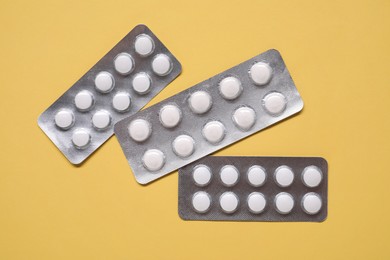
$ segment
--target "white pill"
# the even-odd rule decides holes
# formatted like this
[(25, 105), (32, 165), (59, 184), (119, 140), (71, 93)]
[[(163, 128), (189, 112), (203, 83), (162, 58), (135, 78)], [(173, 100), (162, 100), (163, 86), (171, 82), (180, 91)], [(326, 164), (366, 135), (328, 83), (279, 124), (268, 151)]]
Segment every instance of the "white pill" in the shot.
[(130, 54), (126, 53), (121, 53), (117, 55), (114, 60), (114, 65), (115, 69), (119, 74), (126, 75), (130, 73), (134, 68), (134, 61)]
[(263, 185), (265, 183), (266, 177), (266, 173), (263, 167), (257, 165), (253, 165), (255, 166), (252, 166), (248, 169), (247, 174), (248, 181), (251, 185), (255, 187), (259, 187)]
[(279, 166), (275, 171), (275, 180), (277, 184), (281, 187), (286, 187), (290, 186), (293, 182), (294, 178), (294, 174), (292, 170), (292, 169), (287, 166)]
[(157, 171), (161, 169), (165, 163), (165, 158), (164, 153), (157, 149), (150, 149), (145, 152), (142, 158), (142, 161), (145, 168), (150, 171)]
[(250, 75), (253, 81), (256, 85), (263, 85), (267, 84), (270, 80), (272, 75), (272, 68), (267, 64), (263, 62), (258, 62), (251, 67), (250, 71)]
[(316, 187), (321, 183), (323, 177), (322, 174), (321, 170), (318, 167), (314, 166), (309, 166), (305, 168), (302, 173), (302, 178), (304, 185), (311, 188)]
[(91, 138), (90, 133), (87, 131), (83, 129), (79, 129), (75, 131), (74, 130), (72, 137), (72, 141), (76, 148), (81, 149), (85, 148), (90, 142)]
[(140, 142), (144, 141), (150, 136), (152, 131), (151, 126), (149, 122), (143, 119), (136, 119), (131, 122), (128, 128), (129, 134), (132, 139), (138, 142)]
[(54, 118), (56, 126), (64, 130), (66, 130), (72, 127), (75, 121), (73, 112), (72, 112), (68, 110), (60, 110), (55, 116), (55, 118)]
[(277, 194), (275, 198), (275, 206), (277, 211), (281, 214), (287, 214), (291, 212), (294, 206), (294, 200), (293, 198), (290, 194), (285, 192), (280, 192), (282, 193)]
[(274, 92), (269, 94), (264, 97), (262, 102), (263, 106), (268, 113), (272, 115), (278, 115), (282, 113), (285, 110), (287, 102), (285, 96), (280, 93)]
[(212, 103), (212, 99), (209, 93), (208, 93), (204, 91), (198, 91), (191, 94), (191, 96), (189, 98), (189, 106), (192, 111), (197, 114), (202, 114), (208, 112), (211, 107)]
[(219, 84), (219, 90), (224, 99), (231, 100), (235, 99), (241, 94), (242, 90), (242, 86), (240, 80), (234, 77), (226, 77), (228, 78), (224, 78)]
[(195, 147), (195, 143), (193, 138), (187, 135), (181, 135), (177, 137), (176, 137), (172, 144), (173, 148), (173, 150), (177, 156), (184, 157), (184, 158), (190, 156), (194, 151)]
[(154, 48), (154, 42), (151, 38), (151, 37), (145, 34), (140, 34), (142, 35), (137, 36), (135, 42), (135, 50), (139, 55), (143, 56), (147, 56), (151, 54), (153, 52)]
[(239, 200), (235, 193), (231, 192), (224, 192), (220, 197), (219, 201), (221, 207), (224, 212), (230, 214), (236, 211), (238, 207), (239, 203)]
[(178, 125), (180, 121), (182, 116), (181, 111), (176, 105), (165, 105), (165, 106), (161, 108), (159, 115), (160, 121), (163, 126), (167, 128), (172, 128)]
[(232, 165), (227, 165), (223, 167), (222, 168), (220, 171), (220, 176), (222, 183), (226, 186), (230, 187), (235, 185), (238, 181), (239, 177), (239, 173), (237, 169), (237, 168)]
[(195, 184), (202, 187), (207, 185), (210, 183), (212, 174), (210, 168), (204, 165), (199, 165), (195, 167), (193, 171), (193, 178), (195, 182)]
[(110, 125), (111, 121), (111, 116), (109, 112), (104, 110), (100, 110), (95, 113), (92, 118), (92, 123), (95, 128), (99, 130), (103, 130), (107, 128)]
[(154, 73), (160, 76), (164, 76), (170, 73), (172, 66), (171, 60), (170, 59), (167, 55), (163, 54), (159, 54), (153, 59), (152, 64), (152, 68)]
[(221, 122), (217, 121), (210, 121), (204, 126), (202, 130), (202, 134), (206, 140), (212, 144), (216, 144), (218, 143), (224, 138), (225, 134), (225, 128), (223, 124)]
[(132, 81), (132, 84), (134, 91), (141, 95), (144, 94), (148, 93), (150, 90), (151, 84), (151, 80), (147, 73), (142, 72), (135, 75)]
[(244, 131), (246, 131), (250, 129), (254, 124), (256, 120), (256, 114), (254, 110), (252, 108), (243, 106), (235, 110), (235, 112), (233, 114), (233, 121), (236, 125), (239, 128)]
[(81, 111), (85, 111), (89, 110), (92, 106), (94, 102), (94, 99), (92, 93), (86, 90), (82, 90), (84, 91), (81, 91), (76, 95), (74, 100), (76, 108)]
[(253, 213), (257, 214), (263, 212), (265, 208), (266, 204), (266, 200), (263, 194), (258, 192), (252, 192), (248, 197), (247, 203), (248, 203), (249, 210)]
[(320, 196), (316, 193), (306, 193), (302, 199), (302, 206), (304, 211), (308, 214), (312, 215), (316, 214), (321, 210), (322, 206), (322, 201)]
[(104, 93), (110, 92), (113, 89), (114, 85), (114, 79), (112, 75), (108, 72), (102, 71), (104, 72), (100, 72), (95, 78), (95, 86), (98, 91)]
[(116, 96), (113, 97), (112, 104), (114, 109), (119, 112), (123, 112), (129, 109), (129, 108), (131, 104), (131, 98), (129, 94), (124, 92), (120, 92), (114, 95)]
[(192, 198), (192, 204), (194, 209), (199, 213), (204, 213), (208, 211), (210, 207), (211, 203), (211, 199), (207, 192), (199, 191), (194, 194)]

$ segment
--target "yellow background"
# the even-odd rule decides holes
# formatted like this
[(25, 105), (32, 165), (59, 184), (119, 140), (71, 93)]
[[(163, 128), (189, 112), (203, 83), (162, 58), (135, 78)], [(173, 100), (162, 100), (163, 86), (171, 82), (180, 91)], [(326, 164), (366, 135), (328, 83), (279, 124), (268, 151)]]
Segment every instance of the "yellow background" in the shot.
[[(1, 120), (0, 177), (0, 259), (284, 259), (390, 259), (390, 170), (390, 118), (389, 114), (390, 82), (389, 72), (390, 56), (390, 1), (263, 1), (145, 1), (2, 1), (0, 5), (0, 116)], [(80, 167), (73, 167), (41, 131), (36, 122), (39, 115), (138, 23), (147, 24), (183, 64), (183, 73), (148, 105), (154, 104), (199, 82), (271, 48), (276, 48), (281, 52), (305, 103), (304, 110), (298, 115), (221, 151), (216, 155), (324, 156), (329, 162), (329, 215), (325, 223), (275, 223), (197, 222), (182, 221), (177, 214), (177, 172), (145, 187), (137, 184), (115, 138), (111, 139)]]

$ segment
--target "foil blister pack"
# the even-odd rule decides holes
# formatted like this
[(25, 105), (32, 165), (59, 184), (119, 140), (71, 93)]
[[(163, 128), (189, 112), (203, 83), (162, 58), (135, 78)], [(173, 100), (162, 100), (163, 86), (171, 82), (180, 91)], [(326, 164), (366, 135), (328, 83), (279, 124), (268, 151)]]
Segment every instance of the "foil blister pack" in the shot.
[(290, 222), (322, 222), (327, 218), (328, 197), (328, 166), (325, 159), (317, 157), (270, 157), (208, 156), (184, 167), (179, 170), (179, 184), (178, 205), (180, 217), (185, 220), (244, 221)]
[(38, 123), (44, 132), (72, 164), (80, 164), (106, 141), (113, 133), (114, 124), (124, 118), (136, 113), (181, 73), (181, 64), (146, 25), (138, 25), (130, 32), (102, 58), (68, 90), (45, 111), (39, 116)]

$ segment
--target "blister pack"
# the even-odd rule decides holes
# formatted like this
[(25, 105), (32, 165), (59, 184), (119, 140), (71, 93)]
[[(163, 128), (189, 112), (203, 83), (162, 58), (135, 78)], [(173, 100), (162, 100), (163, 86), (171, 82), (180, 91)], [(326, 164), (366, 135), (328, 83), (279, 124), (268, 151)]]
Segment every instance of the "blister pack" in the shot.
[(39, 116), (38, 123), (40, 127), (71, 163), (78, 164), (82, 162), (107, 140), (113, 133), (113, 127), (116, 122), (137, 112), (181, 73), (181, 64), (153, 33), (144, 25), (138, 25), (129, 33), (101, 59), (67, 91), (45, 111)]
[(239, 221), (296, 222), (323, 222), (327, 216), (328, 168), (326, 160), (318, 157), (245, 157), (209, 156), (188, 165), (179, 170), (179, 200), (178, 204), (180, 217), (185, 220), (206, 220)]
[(278, 51), (270, 50), (240, 64), (140, 112), (119, 122), (115, 126), (115, 132), (138, 183), (146, 184), (198, 159), (240, 140), (298, 112), (303, 108), (303, 102)]

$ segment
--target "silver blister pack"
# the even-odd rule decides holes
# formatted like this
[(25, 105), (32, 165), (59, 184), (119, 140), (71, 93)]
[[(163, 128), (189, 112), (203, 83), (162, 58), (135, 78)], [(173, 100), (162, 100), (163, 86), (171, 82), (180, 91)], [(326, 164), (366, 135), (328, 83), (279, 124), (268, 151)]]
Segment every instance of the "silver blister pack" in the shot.
[(144, 25), (138, 25), (130, 32), (101, 59), (67, 91), (46, 110), (39, 116), (38, 125), (72, 164), (80, 164), (106, 141), (113, 133), (114, 124), (120, 120), (136, 113), (181, 73), (181, 64), (153, 33)]
[(276, 222), (323, 222), (327, 216), (328, 198), (328, 166), (325, 159), (317, 157), (246, 157), (210, 156), (201, 159), (180, 169), (179, 170), (179, 184), (178, 205), (180, 217), (185, 220), (253, 221)]
[(137, 181), (142, 184), (146, 184), (190, 163), (259, 131), (300, 111), (303, 106), (303, 102), (278, 51), (274, 50), (269, 50), (188, 89), (117, 123), (114, 130)]

